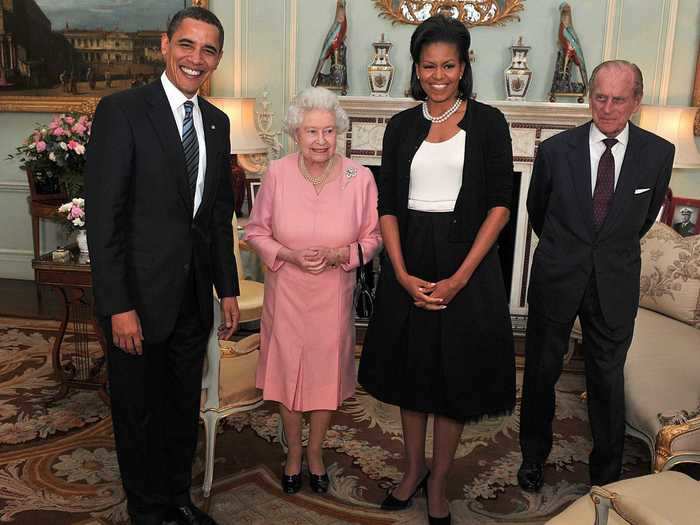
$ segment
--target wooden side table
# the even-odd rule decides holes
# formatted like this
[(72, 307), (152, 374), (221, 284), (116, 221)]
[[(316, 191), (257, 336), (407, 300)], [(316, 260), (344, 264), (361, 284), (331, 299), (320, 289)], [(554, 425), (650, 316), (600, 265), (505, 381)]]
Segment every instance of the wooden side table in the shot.
[[(65, 308), (65, 313), (51, 351), (53, 369), (56, 378), (62, 385), (53, 402), (63, 398), (71, 387), (103, 390), (105, 383), (104, 367), (107, 345), (101, 330), (94, 317), (92, 305), (92, 285), (90, 264), (86, 256), (81, 255), (74, 248), (68, 261), (54, 261), (50, 252), (32, 260), (36, 283), (40, 285), (47, 285), (55, 287), (63, 297)], [(88, 347), (88, 325), (93, 327), (103, 354), (92, 361)], [(73, 324), (72, 330), (73, 340), (71, 358), (63, 366), (61, 352), (66, 352), (64, 341), (69, 323)]]

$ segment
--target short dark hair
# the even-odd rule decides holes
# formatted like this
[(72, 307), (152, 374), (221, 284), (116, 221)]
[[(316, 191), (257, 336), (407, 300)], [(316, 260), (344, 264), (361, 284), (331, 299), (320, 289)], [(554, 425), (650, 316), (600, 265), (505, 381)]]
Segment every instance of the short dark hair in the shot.
[(179, 11), (173, 16), (168, 25), (167, 32), (168, 40), (172, 39), (173, 35), (177, 31), (183, 20), (188, 18), (205, 22), (216, 27), (218, 29), (219, 37), (219, 52), (221, 52), (223, 48), (224, 38), (224, 29), (219, 19), (210, 11), (202, 7), (196, 6), (190, 6)]
[(419, 63), (423, 48), (427, 45), (439, 42), (454, 44), (457, 49), (460, 60), (465, 66), (464, 72), (459, 82), (459, 95), (463, 100), (471, 97), (473, 83), (471, 66), (469, 58), (470, 38), (469, 32), (464, 24), (455, 19), (441, 15), (436, 15), (425, 20), (418, 26), (411, 37), (410, 50), (413, 61), (411, 75), (410, 88), (412, 97), (417, 100), (427, 100), (427, 95), (420, 85), (420, 81), (417, 76), (415, 66)]

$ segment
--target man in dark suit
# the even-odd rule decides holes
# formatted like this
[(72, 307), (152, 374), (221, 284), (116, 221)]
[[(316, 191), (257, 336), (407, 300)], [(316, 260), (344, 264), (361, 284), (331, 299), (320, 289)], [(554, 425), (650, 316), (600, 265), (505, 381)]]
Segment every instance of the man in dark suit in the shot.
[(617, 480), (621, 471), (624, 436), (624, 362), (632, 338), (639, 297), (640, 259), (640, 239), (654, 222), (664, 198), (671, 174), (674, 152), (673, 144), (630, 123), (629, 118), (639, 107), (643, 93), (642, 74), (637, 66), (625, 61), (609, 61), (598, 66), (592, 74), (590, 101), (592, 122), (557, 135), (541, 143), (535, 160), (527, 201), (530, 223), (540, 239), (533, 258), (528, 297), (529, 307), (526, 347), (526, 358), (520, 424), (520, 439), (523, 461), (518, 473), (518, 481), (523, 490), (538, 491), (543, 483), (543, 465), (552, 447), (552, 423), (555, 405), (555, 385), (560, 375), (574, 318), (579, 315), (582, 329), (589, 417), (593, 439), (593, 448), (589, 461), (590, 483), (600, 485)]
[(213, 283), (221, 299), (223, 323), (219, 330), (220, 338), (229, 338), (238, 325), (238, 289), (232, 231), (233, 196), (229, 180), (229, 121), (225, 114), (196, 94), (202, 84), (219, 65), (224, 35), (220, 21), (206, 9), (190, 7), (175, 14), (160, 44), (167, 68), (158, 82), (102, 98), (97, 108), (87, 153), (86, 198), (89, 242), (96, 307), (107, 340), (112, 343), (107, 356), (114, 431), (120, 469), (132, 523), (148, 525), (170, 520), (183, 524), (214, 524), (212, 519), (193, 505), (190, 499), (191, 467), (196, 444), (202, 370), (208, 336), (213, 322)]

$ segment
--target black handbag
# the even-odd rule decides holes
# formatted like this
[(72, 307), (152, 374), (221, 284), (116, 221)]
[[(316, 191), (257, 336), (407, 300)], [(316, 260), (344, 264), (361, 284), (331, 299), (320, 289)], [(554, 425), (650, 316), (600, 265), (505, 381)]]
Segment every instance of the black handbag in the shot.
[(358, 247), (359, 265), (357, 271), (357, 282), (354, 295), (354, 306), (356, 315), (360, 318), (369, 319), (372, 315), (375, 296), (373, 289), (369, 286), (361, 244), (358, 241)]

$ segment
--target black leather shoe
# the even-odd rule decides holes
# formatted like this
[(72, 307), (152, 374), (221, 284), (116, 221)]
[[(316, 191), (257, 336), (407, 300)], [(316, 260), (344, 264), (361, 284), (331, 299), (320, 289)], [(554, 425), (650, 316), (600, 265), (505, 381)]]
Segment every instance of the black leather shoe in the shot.
[(313, 491), (317, 493), (322, 494), (327, 492), (329, 487), (329, 478), (327, 473), (320, 475), (316, 475), (309, 472), (310, 480), (310, 486)]
[(287, 475), (283, 472), (281, 480), (281, 486), (284, 493), (289, 494), (293, 494), (298, 493), (302, 486), (302, 476), (301, 471), (297, 474), (291, 475)]
[(522, 489), (528, 492), (538, 492), (542, 487), (544, 483), (543, 464), (537, 463), (523, 462), (520, 467), (517, 474), (518, 483)]
[(427, 481), (431, 471), (428, 471), (419, 483), (411, 496), (406, 500), (401, 500), (395, 497), (390, 493), (386, 496), (381, 505), (381, 510), (394, 511), (407, 509), (412, 503), (413, 498), (415, 497), (419, 490), (427, 488)]
[(167, 521), (174, 522), (178, 525), (217, 525), (217, 523), (208, 515), (202, 511), (193, 504), (190, 503), (186, 505), (171, 508), (167, 517)]

